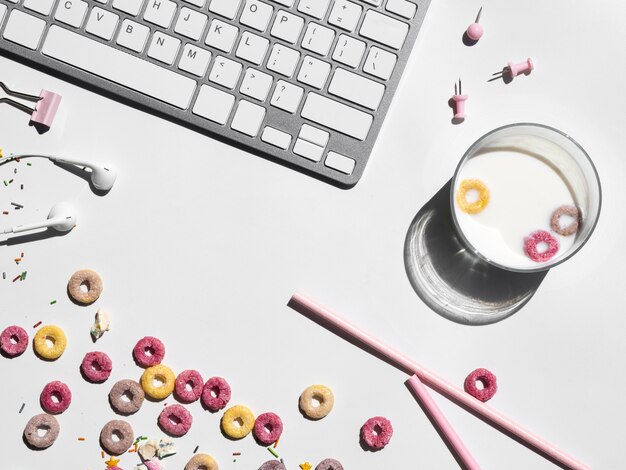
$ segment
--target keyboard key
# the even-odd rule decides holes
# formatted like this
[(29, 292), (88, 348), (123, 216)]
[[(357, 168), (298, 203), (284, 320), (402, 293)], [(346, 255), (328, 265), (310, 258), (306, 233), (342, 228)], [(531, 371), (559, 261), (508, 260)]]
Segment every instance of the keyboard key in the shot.
[[(123, 11), (131, 15), (136, 16), (138, 15), (145, 0), (113, 0), (113, 5), (112, 3), (113, 8)], [(61, 4), (64, 0), (60, 0)]]
[(54, 4), (55, 0), (24, 0), (23, 5), (27, 9), (38, 12), (45, 16), (49, 15), (51, 11)]
[(205, 3), (205, 0), (182, 0), (184, 1), (191, 4), (201, 8), (204, 7)]
[(53, 25), (49, 30), (42, 49), (43, 54), (121, 85), (182, 109), (188, 107), (196, 87), (196, 81), (157, 65), (60, 27)]
[(242, 34), (240, 42), (236, 52), (236, 56), (243, 59), (258, 65), (260, 65), (266, 55), (269, 44), (269, 40), (246, 31)]
[(240, 89), (241, 94), (254, 98), (262, 102), (266, 99), (273, 82), (273, 77), (270, 75), (248, 67), (244, 76)]
[(362, 41), (358, 40), (346, 35), (342, 34), (338, 39), (332, 58), (336, 61), (355, 68), (360, 64), (367, 45)]
[(215, 60), (209, 76), (209, 80), (215, 83), (217, 83), (227, 88), (232, 89), (236, 86), (243, 67), (241, 64), (232, 60), (218, 55)]
[(206, 44), (227, 53), (230, 53), (233, 47), (235, 41), (239, 33), (239, 29), (236, 27), (219, 20), (215, 19), (211, 23), (210, 28), (205, 41)]
[(369, 10), (366, 14), (360, 29), (360, 35), (399, 50), (404, 43), (409, 28), (408, 24), (395, 19), (372, 10)]
[(297, 51), (286, 47), (280, 44), (275, 44), (273, 48), (267, 63), (267, 67), (268, 69), (279, 73), (287, 77), (291, 77), (293, 74), (300, 58), (300, 53)]
[(370, 109), (374, 111), (377, 109), (383, 96), (385, 90), (385, 86), (377, 82), (345, 70), (337, 67), (328, 89), (329, 93)]
[(153, 34), (151, 43), (148, 50), (148, 56), (169, 65), (173, 64), (175, 58), (181, 44), (180, 40), (171, 36), (164, 34), (158, 31)]
[(247, 0), (240, 18), (240, 22), (245, 25), (262, 32), (266, 30), (273, 13), (273, 7), (257, 0)]
[(304, 83), (319, 89), (323, 89), (331, 69), (331, 64), (322, 61), (311, 56), (306, 56), (304, 59), (298, 75), (297, 80)]
[(334, 30), (314, 23), (309, 23), (305, 34), (302, 43), (303, 48), (317, 53), (325, 57), (328, 53), (335, 35)]
[(417, 5), (411, 1), (403, 0), (388, 0), (386, 6), (386, 10), (404, 17), (409, 20), (413, 18), (415, 14), (417, 9)]
[(305, 89), (279, 79), (270, 102), (271, 105), (275, 107), (291, 113), (295, 113), (299, 106)]
[(46, 24), (44, 20), (35, 17), (18, 10), (12, 10), (9, 17), (2, 37), (7, 40), (18, 44), (33, 50), (37, 49), (43, 33)]
[(345, 156), (332, 151), (328, 153), (325, 161), (325, 165), (338, 171), (345, 174), (350, 175), (353, 171), (356, 164), (355, 160), (351, 158)]
[(293, 44), (297, 42), (304, 24), (304, 18), (294, 15), (283, 10), (280, 10), (277, 14), (271, 30), (271, 35), (278, 38)]
[(183, 7), (178, 17), (174, 30), (177, 33), (187, 37), (196, 41), (200, 39), (208, 21), (208, 17), (205, 15), (189, 8)]
[(235, 113), (231, 126), (232, 129), (242, 133), (251, 137), (255, 137), (258, 133), (265, 116), (266, 110), (261, 106), (256, 105), (244, 100), (241, 100)]
[(150, 31), (150, 30), (147, 26), (125, 19), (122, 24), (117, 40), (117, 44), (139, 53), (142, 52), (146, 44)]
[(65, 1), (59, 1), (55, 15), (55, 19), (58, 21), (73, 27), (78, 28), (82, 25), (86, 15), (88, 4), (81, 0), (67, 0)]
[(289, 134), (269, 126), (266, 126), (261, 136), (261, 140), (272, 145), (285, 150), (288, 148), (291, 142), (292, 136)]
[(353, 32), (362, 13), (362, 7), (352, 2), (345, 0), (337, 0), (335, 3), (328, 19), (329, 23), (350, 32)]
[(217, 14), (227, 18), (231, 20), (234, 19), (239, 9), (242, 0), (211, 0), (209, 6), (209, 11)]
[(298, 155), (318, 163), (320, 161), (324, 151), (324, 148), (299, 138), (296, 142), (293, 148), (293, 152)]
[(309, 142), (322, 147), (326, 147), (330, 136), (328, 132), (318, 129), (307, 124), (304, 124), (301, 129), (298, 137)]
[(186, 44), (183, 50), (178, 66), (182, 70), (184, 70), (194, 75), (201, 77), (206, 73), (212, 55), (209, 51), (202, 49), (190, 44)]
[(199, 92), (193, 108), (193, 113), (216, 123), (223, 125), (227, 122), (235, 102), (235, 97), (227, 93), (207, 85), (202, 85)]
[(177, 5), (173, 1), (167, 0), (148, 0), (148, 4), (145, 12), (143, 16), (144, 20), (164, 28), (169, 28), (176, 11)]
[(373, 46), (370, 50), (363, 68), (364, 72), (387, 81), (389, 79), (394, 69), (398, 57), (394, 54)]
[(309, 120), (357, 139), (362, 140), (366, 138), (373, 121), (373, 116), (346, 105), (320, 95), (316, 93), (309, 93), (306, 100), (301, 113), (302, 117)]
[(318, 19), (322, 19), (324, 17), (329, 5), (330, 0), (300, 0), (298, 7), (298, 11), (305, 13)]
[(89, 33), (109, 41), (112, 38), (119, 20), (119, 16), (111, 12), (95, 6), (91, 11), (85, 30)]

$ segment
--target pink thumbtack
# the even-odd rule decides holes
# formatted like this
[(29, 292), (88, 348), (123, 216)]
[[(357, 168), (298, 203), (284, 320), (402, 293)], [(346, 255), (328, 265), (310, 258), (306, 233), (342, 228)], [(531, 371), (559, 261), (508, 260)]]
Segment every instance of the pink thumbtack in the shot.
[(476, 42), (483, 36), (484, 32), (483, 26), (479, 24), (480, 17), (482, 12), (482, 6), (477, 15), (475, 22), (469, 25), (466, 31), (466, 34), (469, 39)]
[(38, 96), (28, 94), (14, 91), (7, 87), (4, 83), (0, 81), (0, 88), (9, 96), (36, 103), (33, 109), (11, 98), (0, 98), (0, 103), (6, 103), (30, 115), (32, 124), (33, 123), (49, 129), (52, 124), (62, 98), (61, 95), (43, 89)]
[(457, 89), (457, 85), (455, 82), (455, 93), (452, 98), (454, 102), (454, 119), (461, 121), (465, 119), (465, 101), (470, 97), (467, 95), (462, 95), (462, 89), (461, 80), (459, 77), (458, 86), (458, 91)]
[(529, 57), (526, 61), (519, 63), (515, 64), (511, 62), (508, 63), (507, 68), (509, 73), (511, 77), (515, 77), (520, 74), (528, 74), (535, 68), (532, 61)]

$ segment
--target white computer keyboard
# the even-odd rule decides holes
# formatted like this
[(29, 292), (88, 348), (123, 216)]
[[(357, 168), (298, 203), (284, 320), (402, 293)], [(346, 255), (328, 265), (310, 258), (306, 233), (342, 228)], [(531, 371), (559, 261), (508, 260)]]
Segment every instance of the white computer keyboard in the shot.
[(68, 77), (85, 86), (131, 104), (145, 108), (180, 123), (343, 186), (351, 186), (360, 179), (425, 14), (430, 0), (23, 0), (0, 0), (0, 52)]

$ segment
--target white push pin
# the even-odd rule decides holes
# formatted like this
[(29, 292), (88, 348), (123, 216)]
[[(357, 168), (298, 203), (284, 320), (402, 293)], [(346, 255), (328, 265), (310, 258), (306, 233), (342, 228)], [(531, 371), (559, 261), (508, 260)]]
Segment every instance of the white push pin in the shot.
[(480, 17), (482, 12), (482, 6), (477, 15), (475, 22), (469, 25), (466, 31), (466, 34), (469, 39), (476, 42), (483, 36), (484, 32), (483, 26), (479, 24)]
[(518, 63), (509, 62), (507, 66), (503, 68), (503, 70), (493, 74), (494, 78), (489, 81), (504, 77), (505, 74), (512, 79), (513, 78), (521, 74), (528, 75), (534, 69), (534, 65), (532, 60), (529, 57), (526, 61)]
[(454, 102), (454, 119), (460, 121), (465, 120), (465, 101), (470, 97), (467, 95), (462, 95), (462, 87), (461, 80), (459, 77), (458, 86), (458, 91), (457, 89), (457, 85), (455, 82), (455, 93), (452, 98)]

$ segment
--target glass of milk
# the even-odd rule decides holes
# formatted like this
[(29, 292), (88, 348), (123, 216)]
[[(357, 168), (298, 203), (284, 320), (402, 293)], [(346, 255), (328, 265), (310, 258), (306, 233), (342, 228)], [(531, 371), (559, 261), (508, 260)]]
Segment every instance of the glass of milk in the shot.
[[(549, 126), (529, 123), (519, 123), (500, 127), (481, 137), (468, 149), (458, 165), (452, 182), (450, 199), (454, 224), (461, 239), (470, 251), (494, 266), (514, 272), (536, 272), (546, 270), (569, 259), (586, 243), (595, 228), (601, 208), (601, 186), (595, 167), (585, 150), (569, 136)], [(556, 214), (558, 208), (565, 208)]]

